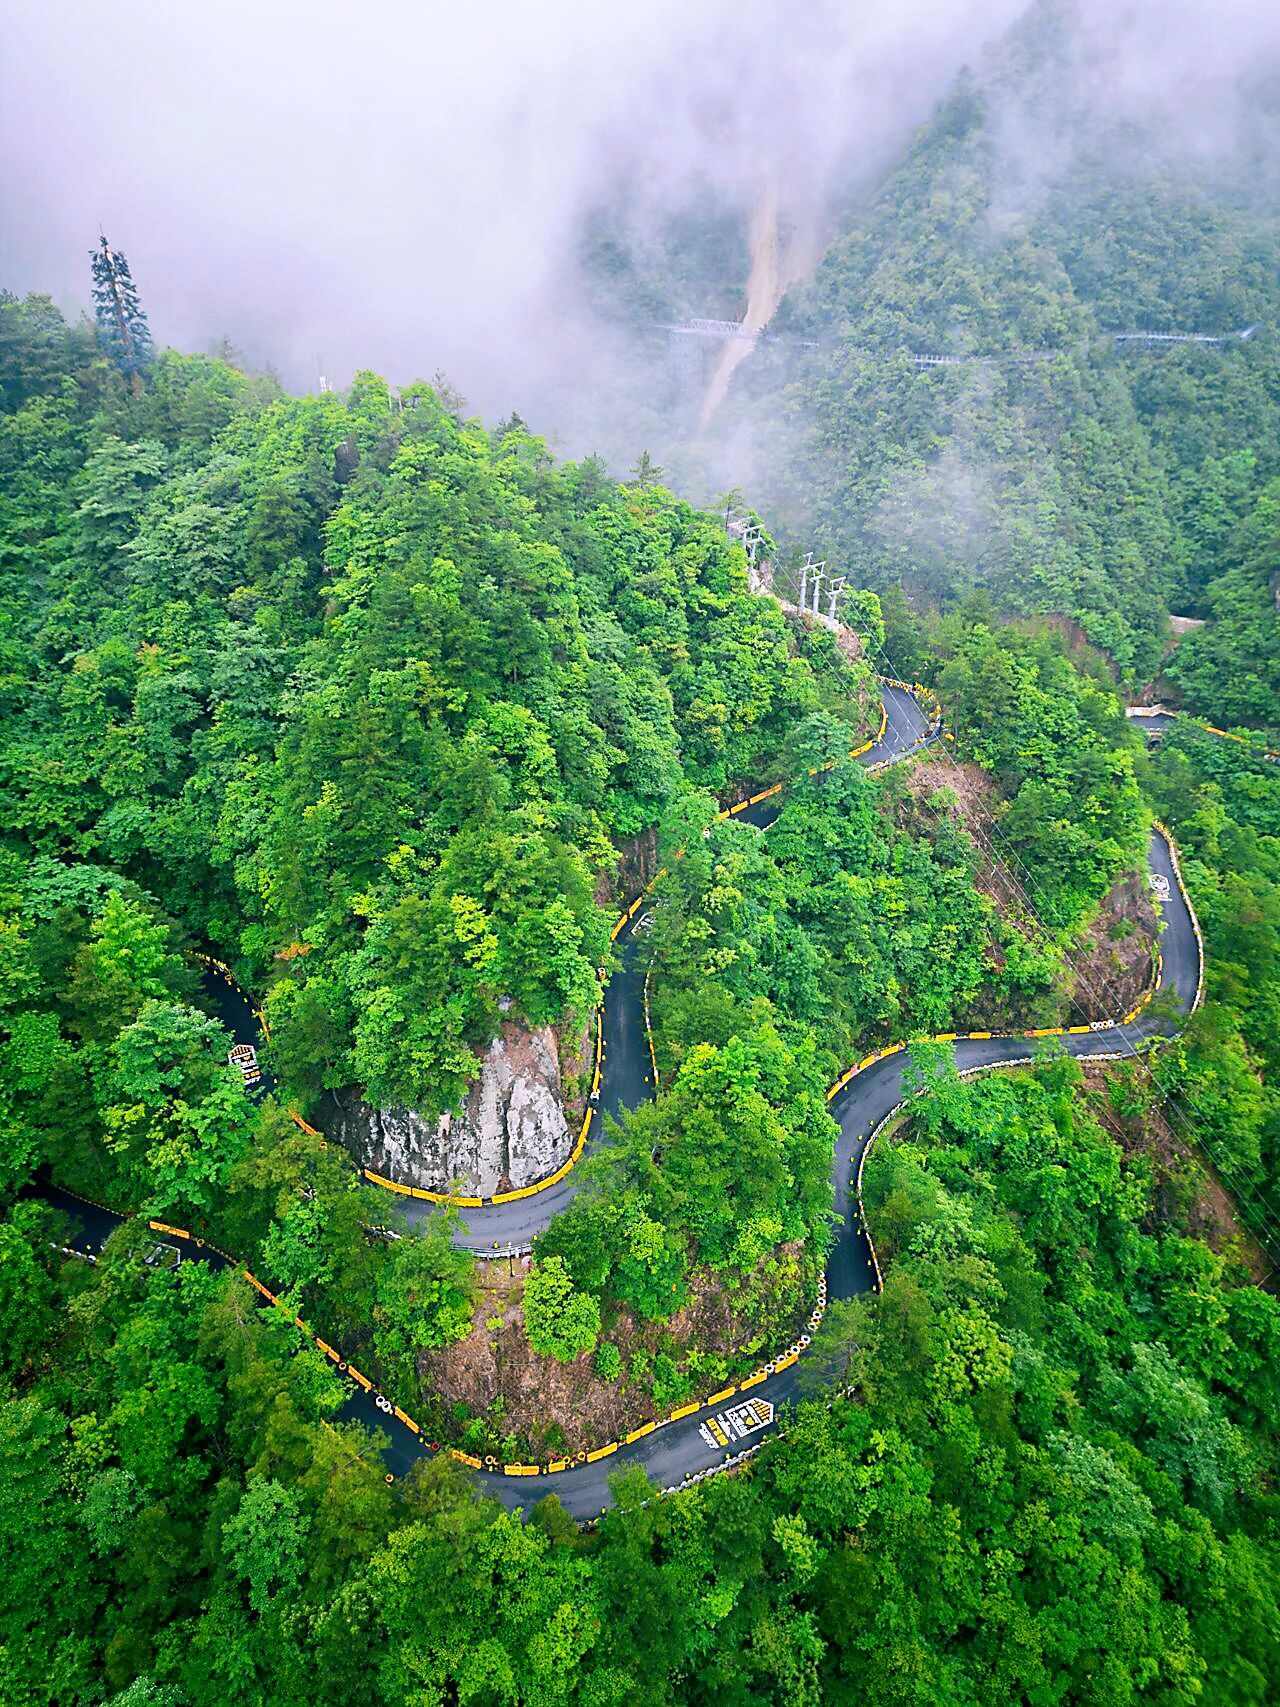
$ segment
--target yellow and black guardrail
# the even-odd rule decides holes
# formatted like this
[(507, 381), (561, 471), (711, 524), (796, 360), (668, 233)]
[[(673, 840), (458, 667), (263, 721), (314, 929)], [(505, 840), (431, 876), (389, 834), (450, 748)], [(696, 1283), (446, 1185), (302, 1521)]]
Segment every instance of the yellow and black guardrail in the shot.
[[(303, 1319), (248, 1268), (237, 1266), (241, 1276), (265, 1302), (281, 1312), (345, 1376), (362, 1388), (386, 1416), (393, 1416), (432, 1451), (447, 1451), (452, 1458), (474, 1470), (511, 1477), (537, 1477), (567, 1472), (584, 1463), (595, 1463), (666, 1426), (687, 1419), (709, 1406), (716, 1406), (763, 1383), (769, 1376), (794, 1365), (808, 1348), (826, 1310), (826, 1278), (819, 1281), (817, 1304), (809, 1317), (807, 1329), (788, 1349), (738, 1382), (724, 1386), (706, 1398), (687, 1402), (666, 1415), (643, 1424), (613, 1441), (541, 1464), (503, 1463), (491, 1455), (482, 1457), (426, 1439), (423, 1429), (413, 1417), (380, 1392), (364, 1373), (344, 1359), (340, 1351), (315, 1333)], [(203, 1246), (204, 1242), (185, 1229), (154, 1221), (147, 1223), (151, 1229)]]
[[(568, 1157), (554, 1172), (534, 1184), (487, 1196), (455, 1194), (401, 1184), (366, 1168), (361, 1170), (363, 1179), (395, 1194), (444, 1205), (463, 1207), (483, 1207), (503, 1204), (532, 1197), (560, 1183), (574, 1167), (583, 1153), (597, 1109), (596, 1103), (600, 1090), (604, 1048), (602, 1007), (596, 1009), (596, 1032), (592, 1084), (587, 1107), (582, 1118), (576, 1140)], [(638, 901), (614, 928), (614, 937), (636, 911)], [(296, 1112), (290, 1111), (294, 1122), (315, 1135), (315, 1129), (307, 1126)]]
[[(482, 1208), (530, 1198), (559, 1184), (573, 1169), (583, 1154), (597, 1110), (603, 1055), (603, 982), (601, 1004), (596, 1010), (596, 1040), (592, 1088), (573, 1148), (567, 1158), (555, 1171), (533, 1184), (490, 1195), (461, 1194), (402, 1184), (369, 1168), (360, 1169), (363, 1178), (368, 1182), (403, 1197), (461, 1208)], [(610, 943), (615, 942), (644, 905), (664, 870), (660, 870), (646, 888), (618, 915), (610, 932)], [(782, 780), (717, 813), (715, 821), (724, 821), (782, 792), (786, 785)], [(882, 738), (887, 727), (887, 711), (882, 702), (877, 733), (850, 752), (849, 758), (856, 758), (871, 750)], [(648, 1022), (646, 978), (646, 1025), (655, 1091), (659, 1081), (656, 1055)], [(291, 1119), (303, 1130), (314, 1136), (322, 1135), (295, 1110), (290, 1110)], [(929, 691), (920, 685), (885, 678), (890, 684), (923, 695)], [(236, 984), (229, 968), (206, 957), (201, 957), (222, 973), (230, 984)], [(813, 778), (832, 766), (811, 768), (807, 774)], [(267, 1035), (265, 1016), (255, 1009)]]
[[(474, 1470), (516, 1478), (539, 1477), (566, 1472), (581, 1464), (598, 1462), (658, 1430), (687, 1419), (764, 1383), (769, 1377), (795, 1365), (807, 1350), (825, 1315), (828, 1288), (823, 1275), (806, 1328), (788, 1348), (741, 1379), (593, 1449), (550, 1460), (547, 1464), (504, 1463), (425, 1440), (430, 1451), (447, 1450), (454, 1459)], [(603, 1051), (602, 1008), (597, 1008), (595, 1056), (591, 1097), (573, 1153), (556, 1172), (537, 1184), (487, 1198), (453, 1196), (405, 1186), (364, 1170), (365, 1177), (397, 1193), (466, 1207), (530, 1197), (563, 1179), (582, 1154), (600, 1088)], [(284, 1314), (340, 1372), (371, 1396), (379, 1410), (397, 1420), (419, 1439), (425, 1438), (418, 1421), (375, 1388), (373, 1382), (310, 1328), (304, 1319), (248, 1269), (215, 1246), (210, 1246), (234, 1266), (263, 1300)], [(1122, 1018), (1065, 1027), (1030, 1028), (1011, 1032), (945, 1032), (914, 1040), (939, 1043), (998, 1038), (1045, 1039), (1109, 1030), (1134, 1022), (1153, 998), (1163, 973), (1157, 946), (1154, 983)], [(907, 1104), (900, 1101), (877, 1125), (860, 1150), (854, 1188), (859, 1218), (870, 1252), (877, 1290), (883, 1290), (883, 1275), (865, 1215), (862, 1189), (865, 1164), (877, 1138)], [(860, 1074), (880, 1061), (902, 1052), (910, 1045), (902, 1041), (863, 1056), (835, 1080), (826, 1093), (828, 1104)], [(1176, 846), (1163, 825), (1157, 824), (1170, 849), (1172, 867), (1195, 932), (1199, 954), (1199, 976), (1193, 1011), (1203, 997), (1204, 951), (1199, 924), (1183, 883)], [(206, 1240), (183, 1228), (152, 1219), (147, 1226), (153, 1231), (204, 1247)], [(778, 783), (718, 815), (723, 820), (779, 792), (784, 785)], [(610, 935), (614, 941), (643, 905), (648, 889), (621, 914)], [(1034, 1057), (1021, 1056), (966, 1069), (962, 1075), (1026, 1064)], [(226, 964), (204, 955), (199, 957), (234, 986), (235, 978)], [(882, 704), (878, 735), (854, 751), (859, 757), (883, 736), (888, 714)], [(922, 696), (928, 692), (920, 684), (890, 683)], [(292, 1117), (304, 1131), (318, 1135), (295, 1111)], [(653, 1044), (646, 998), (645, 1020), (652, 1060)], [(750, 1457), (754, 1447), (732, 1459), (734, 1464)], [(257, 1015), (266, 1030), (265, 1015)]]
[(1247, 736), (1224, 729), (1205, 720), (1192, 717), (1187, 713), (1160, 706), (1152, 707), (1125, 707), (1126, 717), (1133, 721), (1161, 716), (1177, 717), (1186, 716), (1190, 722), (1200, 729), (1219, 737), (1241, 744), (1268, 762), (1280, 763), (1280, 751), (1259, 746)]

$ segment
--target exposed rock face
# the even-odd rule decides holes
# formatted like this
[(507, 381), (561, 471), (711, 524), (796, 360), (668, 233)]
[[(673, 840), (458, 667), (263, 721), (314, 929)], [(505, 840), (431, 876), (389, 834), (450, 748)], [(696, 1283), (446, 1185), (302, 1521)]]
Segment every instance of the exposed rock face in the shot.
[(550, 1026), (534, 1031), (506, 1023), (485, 1055), (479, 1080), (472, 1086), (461, 1113), (430, 1122), (414, 1111), (400, 1108), (373, 1109), (353, 1092), (333, 1099), (325, 1129), (340, 1139), (360, 1164), (400, 1183), (441, 1191), (456, 1185), (464, 1194), (487, 1195), (533, 1183), (553, 1171), (568, 1157), (573, 1141), (562, 1107), (560, 1068), (555, 1035)]

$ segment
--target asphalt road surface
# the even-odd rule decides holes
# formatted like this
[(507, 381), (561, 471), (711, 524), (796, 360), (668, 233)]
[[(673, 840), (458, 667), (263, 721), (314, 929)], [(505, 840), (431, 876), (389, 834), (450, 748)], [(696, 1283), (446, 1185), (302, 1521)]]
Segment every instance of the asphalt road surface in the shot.
[[(609, 1476), (626, 1465), (638, 1464), (658, 1487), (666, 1489), (721, 1466), (739, 1452), (757, 1446), (779, 1427), (797, 1396), (799, 1364), (793, 1363), (718, 1404), (706, 1404), (597, 1459), (535, 1476), (512, 1477), (499, 1470), (474, 1472), (483, 1491), (509, 1508), (528, 1507), (553, 1492), (576, 1519), (592, 1519), (610, 1503)], [(858, 1216), (854, 1181), (870, 1136), (903, 1100), (904, 1054), (898, 1053), (867, 1065), (829, 1104), (839, 1128), (831, 1178), (840, 1228), (825, 1270), (828, 1298), (848, 1298), (866, 1292), (876, 1284), (871, 1246)], [(653, 1094), (643, 1011), (643, 936), (632, 921), (617, 939), (622, 964), (605, 991), (601, 1110), (620, 1117)], [(1200, 981), (1200, 949), (1194, 921), (1174, 871), (1172, 850), (1164, 834), (1153, 830), (1148, 849), (1149, 872), (1167, 882), (1158, 995), (1170, 994), (1179, 1014), (1190, 1012)], [(464, 1244), (480, 1252), (524, 1246), (571, 1200), (576, 1189), (572, 1175), (527, 1199), (465, 1210)], [(401, 1476), (434, 1448), (397, 1417), (389, 1399), (357, 1388), (341, 1415), (381, 1430), (387, 1441), (381, 1452), (389, 1475)], [(1175, 1029), (1160, 1003), (1132, 1022), (1055, 1038), (1053, 1045), (1080, 1059), (1131, 1055), (1144, 1038)], [(876, 766), (902, 757), (934, 737), (929, 719), (909, 693), (886, 687), (887, 729), (861, 762)], [(960, 1071), (1026, 1062), (1044, 1043), (1023, 1036), (959, 1039), (952, 1045)], [(45, 1185), (38, 1190), (80, 1224), (72, 1243), (91, 1257), (122, 1217)], [(243, 1010), (231, 1024), (239, 1041), (257, 1041), (251, 1010), (241, 997)], [(764, 827), (778, 814), (776, 797), (740, 815)], [(182, 1253), (223, 1266), (230, 1260), (209, 1248), (184, 1248)], [(397, 1200), (411, 1218), (431, 1212), (432, 1206), (410, 1199)], [(588, 1141), (588, 1151), (602, 1141), (603, 1122), (597, 1114)], [(221, 985), (218, 1012), (229, 1013), (231, 996)]]

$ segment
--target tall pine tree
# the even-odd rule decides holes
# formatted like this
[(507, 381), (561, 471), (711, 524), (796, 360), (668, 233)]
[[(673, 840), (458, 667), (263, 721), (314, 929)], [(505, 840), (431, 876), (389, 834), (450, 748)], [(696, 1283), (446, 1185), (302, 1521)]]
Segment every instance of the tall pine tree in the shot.
[(111, 361), (136, 383), (139, 372), (153, 360), (154, 350), (146, 316), (142, 309), (126, 258), (123, 253), (111, 249), (103, 234), (98, 249), (90, 251), (95, 309), (100, 346)]

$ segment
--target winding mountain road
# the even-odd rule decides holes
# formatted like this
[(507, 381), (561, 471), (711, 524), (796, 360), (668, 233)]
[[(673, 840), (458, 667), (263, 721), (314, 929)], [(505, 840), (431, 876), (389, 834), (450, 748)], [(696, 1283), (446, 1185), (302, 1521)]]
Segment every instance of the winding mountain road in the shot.
[(1280, 753), (1266, 748), (1247, 737), (1163, 706), (1153, 707), (1127, 706), (1126, 717), (1142, 728), (1149, 741), (1159, 741), (1168, 730), (1174, 727), (1183, 716), (1198, 728), (1219, 738), (1235, 742), (1247, 748), (1255, 757), (1271, 763), (1280, 763)]
[[(625, 1464), (637, 1464), (665, 1491), (712, 1472), (762, 1444), (780, 1426), (798, 1391), (797, 1373), (804, 1346), (799, 1341), (747, 1379), (587, 1455), (547, 1467), (488, 1465), (462, 1454), (484, 1492), (509, 1508), (526, 1507), (553, 1492), (579, 1521), (595, 1518), (611, 1501), (608, 1477)], [(1027, 1062), (1045, 1036), (1080, 1060), (1130, 1055), (1145, 1039), (1177, 1029), (1166, 1009), (1187, 1015), (1198, 1002), (1203, 966), (1199, 934), (1167, 835), (1154, 828), (1148, 846), (1149, 871), (1162, 902), (1164, 925), (1155, 995), (1173, 997), (1114, 1024), (1005, 1036), (971, 1034), (952, 1041), (958, 1070), (966, 1072)], [(866, 1058), (830, 1092), (829, 1108), (840, 1129), (831, 1171), (839, 1231), (828, 1258), (824, 1293), (815, 1320), (828, 1298), (849, 1298), (870, 1290), (879, 1282), (875, 1254), (859, 1213), (857, 1180), (873, 1136), (904, 1100), (904, 1051), (901, 1047)], [(601, 1144), (605, 1113), (620, 1116), (652, 1095), (651, 1067), (644, 1020), (642, 971), (635, 927), (643, 912), (632, 912), (616, 939), (622, 963), (605, 988), (600, 1090), (583, 1151), (589, 1153)], [(482, 1256), (523, 1249), (572, 1198), (577, 1187), (571, 1171), (540, 1190), (465, 1207), (460, 1242)], [(389, 1477), (401, 1476), (437, 1447), (423, 1440), (416, 1424), (352, 1371), (355, 1390), (340, 1416), (381, 1430), (388, 1440), (381, 1454)], [(936, 737), (937, 727), (909, 690), (891, 684), (884, 687), (885, 725), (879, 738), (858, 757), (877, 769), (920, 748)], [(91, 1254), (124, 1218), (48, 1185), (40, 1193), (79, 1222), (78, 1249)], [(232, 1260), (179, 1230), (157, 1228), (157, 1240), (169, 1239), (182, 1254), (227, 1267)], [(218, 1007), (240, 1041), (254, 1041), (252, 1011), (223, 997)], [(764, 828), (778, 815), (777, 793), (733, 814)], [(435, 1204), (407, 1196), (402, 1204), (411, 1219), (430, 1212)], [(340, 1354), (320, 1344), (338, 1363)]]

